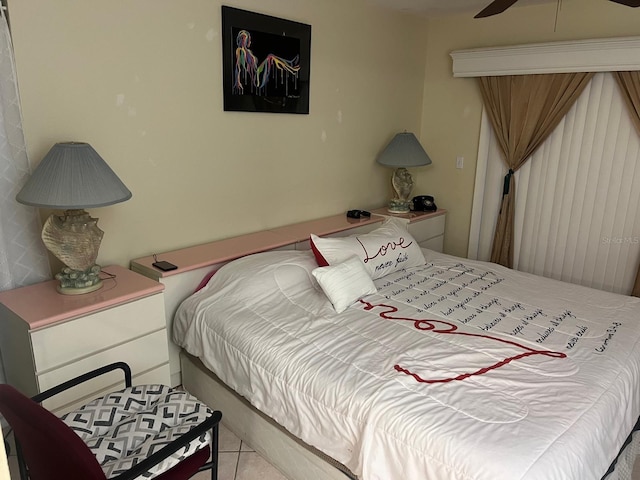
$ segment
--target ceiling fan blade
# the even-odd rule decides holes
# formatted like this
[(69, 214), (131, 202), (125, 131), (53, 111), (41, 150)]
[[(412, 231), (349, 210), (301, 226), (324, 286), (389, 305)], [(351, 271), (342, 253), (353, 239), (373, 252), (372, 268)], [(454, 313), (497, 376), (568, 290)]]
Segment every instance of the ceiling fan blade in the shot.
[(610, 0), (610, 1), (623, 5), (631, 7), (640, 7), (640, 0)]
[[(482, 18), (495, 15), (504, 12), (508, 8), (515, 4), (517, 0), (495, 0), (485, 8), (473, 18)], [(627, 0), (630, 1), (636, 1), (634, 0)]]

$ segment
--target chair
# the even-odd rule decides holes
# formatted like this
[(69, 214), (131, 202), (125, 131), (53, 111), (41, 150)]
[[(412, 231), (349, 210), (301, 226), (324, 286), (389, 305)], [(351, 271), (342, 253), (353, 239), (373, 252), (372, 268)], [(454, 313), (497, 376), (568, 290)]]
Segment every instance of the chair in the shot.
[[(0, 412), (14, 430), (21, 479), (42, 480), (74, 479), (91, 480), (121, 480), (154, 478), (160, 480), (188, 479), (200, 470), (211, 468), (211, 480), (217, 480), (218, 446), (218, 429), (222, 414), (211, 410), (188, 393), (160, 385), (132, 386), (130, 368), (126, 363), (118, 362), (92, 371), (38, 394), (31, 399), (25, 396), (9, 385), (0, 385)], [(117, 369), (124, 371), (126, 389), (109, 394), (59, 418), (40, 405), (42, 401), (86, 381)], [(211, 454), (211, 462), (206, 462)]]

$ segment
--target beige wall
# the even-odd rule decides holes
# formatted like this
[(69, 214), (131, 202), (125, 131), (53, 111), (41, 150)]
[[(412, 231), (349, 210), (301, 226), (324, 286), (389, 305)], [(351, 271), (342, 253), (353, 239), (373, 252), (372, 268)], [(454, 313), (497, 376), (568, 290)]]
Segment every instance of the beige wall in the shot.
[(359, 0), (245, 0), (230, 2), (232, 6), (312, 24), (310, 115), (282, 115), (226, 112), (222, 111), (220, 15), (220, 0), (13, 0), (9, 4), (23, 111), (26, 141), (32, 165), (36, 165), (54, 142), (75, 140), (91, 143), (133, 192), (133, 199), (119, 205), (91, 210), (105, 234), (98, 262), (128, 265), (131, 258), (285, 224), (343, 212), (350, 208), (375, 208), (388, 199), (390, 171), (375, 164), (375, 156), (398, 130), (420, 131), (426, 47), (426, 21), (369, 7)]
[[(421, 140), (433, 160), (430, 170), (420, 171), (415, 179), (421, 191), (435, 195), (437, 204), (449, 210), (445, 239), (446, 252), (465, 257), (467, 250), (482, 105), (475, 79), (453, 79), (450, 51), (461, 49), (564, 40), (640, 35), (640, 10), (621, 6), (606, 0), (562, 0), (556, 31), (554, 27), (556, 12), (556, 4), (513, 8), (498, 16), (480, 20), (473, 19), (471, 15), (460, 15), (430, 21), (428, 25), (427, 60)], [(464, 169), (459, 170), (454, 167), (457, 155), (465, 158)]]
[[(54, 142), (73, 140), (90, 142), (133, 191), (133, 199), (120, 205), (92, 210), (106, 234), (98, 261), (128, 265), (130, 258), (312, 218), (338, 213), (350, 208), (372, 208), (386, 203), (390, 171), (375, 164), (375, 156), (397, 130), (415, 131), (435, 163), (414, 170), (415, 192), (435, 194), (438, 205), (449, 210), (444, 248), (449, 253), (466, 256), (482, 102), (474, 79), (453, 79), (449, 52), (458, 49), (559, 40), (640, 35), (640, 11), (602, 0), (563, 0), (555, 30), (556, 4), (515, 8), (490, 19), (474, 20), (469, 14), (426, 20), (367, 7), (362, 0), (244, 0), (232, 3), (237, 7), (312, 24), (311, 104), (309, 116), (223, 112), (221, 89), (220, 2), (216, 0), (59, 0), (11, 1), (10, 8), (28, 151), (35, 166)], [(465, 158), (464, 170), (454, 168), (457, 155)]]

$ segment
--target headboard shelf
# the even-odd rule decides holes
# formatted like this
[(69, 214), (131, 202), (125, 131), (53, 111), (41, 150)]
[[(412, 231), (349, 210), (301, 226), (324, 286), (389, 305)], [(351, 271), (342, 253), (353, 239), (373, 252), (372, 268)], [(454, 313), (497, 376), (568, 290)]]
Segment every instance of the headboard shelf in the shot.
[(148, 256), (132, 260), (131, 269), (146, 276), (157, 279), (169, 277), (189, 271), (222, 263), (250, 254), (276, 249), (306, 241), (311, 233), (321, 236), (329, 235), (352, 229), (356, 227), (380, 223), (385, 219), (381, 216), (373, 215), (369, 218), (351, 219), (342, 214), (284, 226), (225, 239), (176, 250), (165, 252), (157, 253), (158, 259), (170, 262), (178, 266), (176, 270), (164, 272), (153, 267), (154, 257)]

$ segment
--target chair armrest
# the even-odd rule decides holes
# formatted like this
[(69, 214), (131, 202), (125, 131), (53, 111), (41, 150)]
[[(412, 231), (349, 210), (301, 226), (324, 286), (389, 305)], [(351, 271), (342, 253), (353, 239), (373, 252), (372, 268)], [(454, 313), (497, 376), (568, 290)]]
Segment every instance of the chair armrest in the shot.
[(132, 480), (139, 476), (174, 453), (181, 448), (210, 429), (216, 429), (222, 417), (221, 411), (214, 411), (211, 416), (175, 440), (165, 446), (136, 465), (126, 472), (114, 477), (111, 477), (110, 480)]
[(40, 403), (44, 400), (96, 377), (110, 372), (117, 369), (123, 370), (124, 374), (126, 387), (130, 387), (132, 384), (132, 376), (130, 367), (125, 362), (116, 362), (91, 371), (71, 379), (63, 383), (46, 390), (32, 397), (33, 401)]

